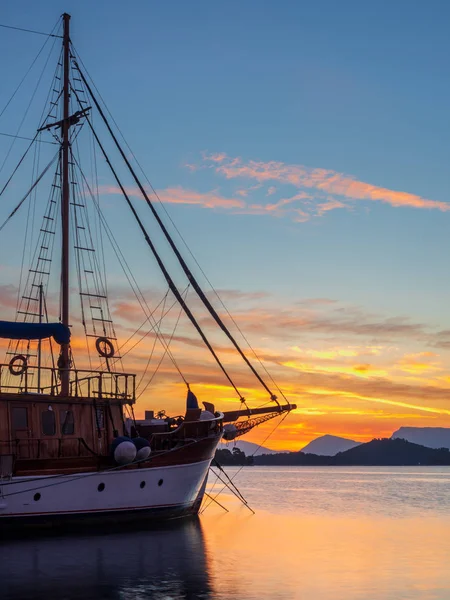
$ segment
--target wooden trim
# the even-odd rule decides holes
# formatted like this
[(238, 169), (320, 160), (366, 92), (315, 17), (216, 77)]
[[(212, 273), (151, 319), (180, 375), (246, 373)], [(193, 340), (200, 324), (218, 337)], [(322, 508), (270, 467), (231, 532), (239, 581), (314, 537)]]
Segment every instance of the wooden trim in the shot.
[[(63, 474), (72, 474), (101, 471), (106, 471), (117, 466), (112, 458), (108, 456), (72, 457), (33, 459), (17, 459), (15, 467), (15, 476), (39, 476)], [(172, 451), (155, 453), (151, 455), (148, 461), (128, 465), (119, 470), (149, 469), (170, 466), (180, 466), (205, 461), (213, 458), (220, 436), (216, 435), (212, 437), (188, 444)]]
[[(7, 402), (34, 403), (55, 403), (88, 405), (93, 406), (94, 404), (93, 400), (89, 398), (69, 396), (65, 397), (60, 396), (27, 394), (25, 395), (0, 393), (0, 402), (4, 401)], [(130, 403), (125, 400), (110, 400), (110, 406), (122, 406)], [(100, 405), (104, 404), (109, 400), (99, 399), (95, 404)]]

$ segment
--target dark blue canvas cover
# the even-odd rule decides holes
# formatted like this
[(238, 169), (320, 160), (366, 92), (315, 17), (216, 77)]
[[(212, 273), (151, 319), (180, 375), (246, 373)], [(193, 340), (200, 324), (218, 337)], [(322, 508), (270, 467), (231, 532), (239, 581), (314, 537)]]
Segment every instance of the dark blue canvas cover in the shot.
[(70, 329), (61, 323), (32, 323), (16, 322), (0, 321), (0, 338), (13, 339), (17, 340), (22, 339), (34, 340), (45, 339), (51, 337), (59, 344), (68, 344), (70, 340)]

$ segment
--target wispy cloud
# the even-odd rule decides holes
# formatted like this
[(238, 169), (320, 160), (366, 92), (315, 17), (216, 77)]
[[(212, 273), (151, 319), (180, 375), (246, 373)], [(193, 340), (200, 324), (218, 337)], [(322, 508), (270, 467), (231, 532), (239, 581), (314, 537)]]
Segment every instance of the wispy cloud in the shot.
[[(450, 210), (450, 203), (426, 198), (409, 192), (394, 190), (357, 180), (356, 178), (336, 171), (274, 161), (245, 160), (238, 157), (230, 157), (223, 153), (208, 154), (204, 152), (201, 163), (185, 165), (194, 173), (207, 169), (230, 180), (239, 180), (239, 187), (230, 195), (225, 195), (217, 188), (204, 192), (177, 186), (158, 190), (158, 196), (162, 203), (195, 206), (209, 209), (230, 211), (235, 214), (262, 215), (280, 218), (287, 217), (296, 222), (305, 222), (315, 217), (321, 217), (335, 210), (353, 210), (356, 202), (368, 201), (384, 203), (396, 207), (436, 210), (443, 212)], [(100, 186), (100, 194), (120, 194), (121, 190), (115, 186)], [(140, 191), (135, 187), (130, 187), (125, 190), (130, 196), (141, 197)]]
[(332, 336), (337, 336), (341, 341), (346, 340), (345, 336), (362, 336), (367, 338), (372, 345), (376, 345), (378, 340), (388, 341), (392, 339), (407, 338), (427, 342), (431, 333), (424, 324), (414, 322), (402, 316), (385, 318), (381, 316), (365, 313), (357, 307), (337, 307), (330, 311), (326, 310), (306, 310), (301, 307), (291, 307), (287, 309), (267, 306), (235, 311), (234, 318), (243, 330), (264, 336), (272, 337), (280, 335), (290, 340), (309, 334)]
[(17, 304), (17, 289), (15, 286), (8, 284), (0, 284), (0, 305), (2, 306), (3, 312), (6, 308), (9, 309), (15, 309)]
[[(220, 154), (203, 154), (204, 163), (210, 165), (215, 171), (229, 179), (244, 179), (255, 180), (261, 183), (277, 182), (290, 185), (300, 189), (304, 189), (339, 197), (344, 200), (353, 201), (358, 200), (375, 201), (389, 204), (395, 207), (411, 207), (425, 209), (436, 209), (442, 211), (450, 211), (450, 203), (426, 198), (409, 192), (394, 190), (361, 181), (352, 176), (328, 169), (312, 168), (302, 165), (291, 164), (275, 161), (244, 160), (238, 157), (230, 157), (221, 152)], [(327, 203), (321, 205), (321, 214), (335, 208), (345, 208), (346, 205), (330, 198)], [(296, 194), (283, 201), (285, 205), (305, 198)]]
[[(275, 296), (265, 292), (244, 292), (233, 289), (217, 291), (232, 311), (240, 328), (245, 331), (261, 361), (273, 374), (290, 401), (298, 403), (299, 408), (279, 434), (279, 443), (294, 448), (322, 432), (346, 435), (362, 439), (391, 434), (397, 427), (412, 421), (425, 425), (431, 418), (435, 424), (448, 425), (450, 421), (449, 393), (450, 383), (444, 375), (449, 358), (429, 349), (435, 340), (450, 345), (450, 331), (436, 332), (426, 324), (399, 317), (388, 318), (326, 298), (309, 298), (281, 306)], [(143, 388), (157, 370), (157, 375), (148, 392), (144, 393), (137, 406), (139, 415), (146, 408), (155, 408), (155, 399), (164, 397), (172, 414), (178, 414), (181, 398), (185, 391), (177, 371), (148, 323), (141, 327), (145, 317), (138, 308), (131, 292), (118, 286), (111, 290), (111, 310), (117, 321), (117, 335), (127, 370), (143, 376)], [(182, 318), (171, 340), (171, 349), (183, 373), (201, 400), (212, 400), (218, 407), (235, 406), (238, 401), (212, 358), (186, 319)], [(214, 345), (240, 389), (253, 405), (267, 397), (247, 367), (219, 332)], [(79, 366), (88, 368), (86, 343), (79, 328), (72, 340)], [(13, 286), (0, 286), (0, 300), (6, 308), (15, 306), (17, 291)], [(164, 290), (149, 288), (142, 292), (151, 306), (156, 307), (164, 295)], [(178, 307), (168, 314), (163, 330), (168, 340), (178, 319)], [(200, 313), (199, 301), (192, 293), (187, 299), (195, 314)], [(219, 311), (224, 311), (212, 291), (209, 297)], [(161, 306), (153, 315), (158, 320), (163, 311)], [(173, 303), (169, 294), (164, 311)], [(263, 428), (253, 435), (266, 435), (267, 431)], [(252, 361), (252, 352), (242, 343)], [(234, 324), (223, 315), (234, 332)]]
[[(205, 192), (179, 186), (174, 186), (158, 190), (157, 194), (161, 202), (168, 204), (188, 205), (245, 215), (258, 215), (289, 219), (294, 222), (302, 223), (318, 217), (322, 217), (335, 210), (354, 210), (357, 204), (363, 202), (374, 202), (383, 203), (395, 207), (435, 210), (446, 212), (450, 210), (450, 202), (430, 199), (408, 192), (388, 188), (361, 181), (350, 175), (327, 169), (313, 168), (298, 164), (288, 164), (277, 161), (246, 160), (238, 157), (230, 157), (224, 153), (203, 153), (201, 161), (196, 164), (184, 164), (190, 171), (197, 174), (206, 170), (231, 180), (238, 180), (239, 184), (233, 192), (225, 194), (217, 187)], [(100, 194), (120, 194), (121, 190), (116, 186), (100, 186)], [(138, 188), (132, 186), (126, 188), (126, 192), (132, 197), (142, 197)], [(148, 189), (149, 196), (153, 196), (153, 191)]]
[(435, 360), (439, 357), (436, 353), (427, 351), (428, 352), (423, 352), (408, 354), (404, 356), (397, 362), (396, 366), (402, 371), (413, 374), (420, 374), (433, 371), (441, 371), (443, 368), (439, 361)]
[(172, 187), (158, 192), (161, 201), (172, 204), (188, 204), (199, 205), (206, 208), (237, 209), (245, 207), (245, 203), (243, 200), (235, 198), (227, 198), (220, 195), (217, 191), (213, 191), (205, 193), (185, 189), (181, 187)]
[[(161, 202), (169, 204), (180, 204), (195, 205), (211, 209), (244, 209), (246, 204), (241, 198), (232, 198), (224, 197), (215, 190), (208, 192), (200, 192), (177, 186), (158, 191), (158, 196)], [(106, 195), (111, 194), (113, 195), (122, 193), (120, 188), (116, 186), (100, 186), (99, 192)], [(136, 197), (142, 197), (141, 193), (137, 187), (127, 187), (126, 192), (129, 196)], [(150, 189), (148, 191), (149, 196), (153, 195)]]

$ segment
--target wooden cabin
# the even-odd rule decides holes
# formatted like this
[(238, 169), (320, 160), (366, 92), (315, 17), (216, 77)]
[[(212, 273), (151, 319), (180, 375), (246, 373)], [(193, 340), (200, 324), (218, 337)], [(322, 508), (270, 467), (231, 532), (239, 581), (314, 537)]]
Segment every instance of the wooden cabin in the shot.
[[(60, 394), (58, 368), (42, 368), (40, 389), (30, 384), (31, 374), (26, 370), (19, 376), (11, 376), (10, 365), (1, 364), (0, 372), (0, 476), (17, 475), (43, 475), (89, 471), (115, 466), (110, 451), (112, 440), (127, 433), (125, 405), (135, 404), (135, 375), (131, 374), (77, 370), (70, 370), (70, 393), (68, 397)], [(201, 410), (188, 408), (184, 417), (164, 420), (165, 426), (155, 429), (131, 426), (132, 437), (143, 436), (151, 441), (152, 455), (151, 466), (198, 461), (213, 457), (217, 437), (221, 436), (223, 429), (222, 417), (209, 421), (200, 419)], [(173, 453), (167, 451), (176, 448), (184, 451)], [(129, 465), (133, 468), (140, 465)]]
[(0, 369), (0, 454), (13, 457), (16, 473), (28, 474), (57, 469), (59, 473), (64, 464), (56, 459), (69, 459), (64, 462), (67, 467), (81, 468), (84, 461), (76, 460), (86, 457), (108, 456), (112, 439), (124, 433), (124, 405), (135, 403), (135, 375), (118, 373), (71, 370), (69, 396), (61, 397), (57, 368), (42, 368), (40, 389), (30, 384), (31, 374), (27, 368), (19, 375), (13, 375), (9, 365), (1, 364)]

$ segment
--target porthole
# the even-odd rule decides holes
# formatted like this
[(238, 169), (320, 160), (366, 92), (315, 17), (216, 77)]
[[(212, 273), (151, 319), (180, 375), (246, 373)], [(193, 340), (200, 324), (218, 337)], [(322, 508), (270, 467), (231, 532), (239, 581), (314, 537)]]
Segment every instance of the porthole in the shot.
[(162, 486), (163, 482), (163, 479), (160, 479), (158, 482), (158, 486)]
[(36, 502), (40, 500), (41, 499), (41, 495), (40, 493), (36, 493), (34, 496), (34, 501), (36, 501)]
[(98, 487), (98, 491), (101, 492), (105, 489), (105, 485), (103, 482), (99, 484)]
[(141, 481), (140, 486), (141, 489), (145, 488), (146, 484), (146, 483), (145, 481)]

